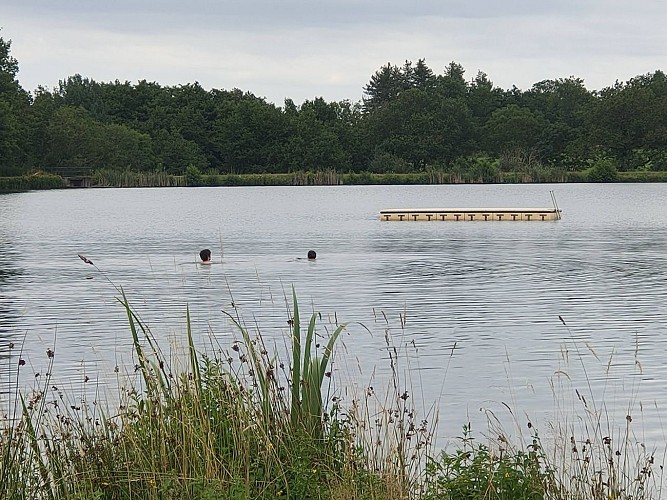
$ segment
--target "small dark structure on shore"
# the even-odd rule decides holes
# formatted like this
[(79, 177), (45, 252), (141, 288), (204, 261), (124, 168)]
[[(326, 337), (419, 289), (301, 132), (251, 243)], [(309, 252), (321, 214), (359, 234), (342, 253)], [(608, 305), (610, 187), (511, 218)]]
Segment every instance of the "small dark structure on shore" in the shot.
[(76, 188), (87, 188), (92, 187), (92, 183), (93, 179), (92, 176), (78, 176), (74, 177), (65, 177), (66, 186)]

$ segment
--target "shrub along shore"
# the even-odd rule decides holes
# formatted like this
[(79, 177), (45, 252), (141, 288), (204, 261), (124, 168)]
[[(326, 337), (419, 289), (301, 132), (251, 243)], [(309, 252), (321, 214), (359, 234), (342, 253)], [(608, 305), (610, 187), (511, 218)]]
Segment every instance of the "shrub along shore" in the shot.
[[(0, 498), (79, 499), (97, 498), (112, 499), (276, 499), (536, 499), (658, 499), (662, 466), (635, 440), (629, 417), (622, 433), (609, 432), (607, 414), (585, 411), (583, 432), (566, 425), (548, 448), (530, 421), (525, 423), (530, 439), (516, 443), (500, 428), (490, 428), (490, 437), (479, 440), (467, 424), (452, 449), (436, 451), (433, 440), (437, 414), (420, 415), (412, 395), (420, 392), (405, 384), (401, 350), (392, 345), (389, 331), (385, 337), (392, 375), (385, 389), (369, 387), (356, 396), (334, 382), (346, 378), (330, 365), (340, 335), (348, 325), (323, 328), (317, 312), (302, 323), (296, 295), (292, 293), (287, 361), (268, 349), (264, 337), (248, 332), (235, 309), (226, 314), (238, 333), (237, 340), (211, 356), (195, 349), (189, 314), (186, 307), (187, 343), (180, 370), (173, 356), (166, 355), (119, 288), (119, 301), (126, 312), (136, 360), (134, 384), (131, 376), (118, 378), (119, 407), (102, 409), (96, 402), (73, 401), (50, 380), (56, 348), (47, 350), (49, 370), (32, 391), (21, 391), (17, 381), (8, 411), (0, 422)], [(28, 365), (19, 349), (8, 356), (16, 379)], [(596, 406), (591, 397), (586, 405)]]
[(568, 183), (591, 182), (626, 182), (631, 183), (654, 182), (667, 182), (667, 171), (642, 171), (616, 172), (611, 176), (591, 169), (586, 171), (552, 172), (495, 172), (491, 175), (475, 173), (457, 173), (435, 170), (407, 173), (374, 173), (370, 172), (350, 173), (342, 173), (331, 170), (321, 171), (298, 171), (287, 173), (233, 174), (205, 174), (195, 170), (189, 170), (186, 175), (178, 176), (159, 171), (153, 172), (143, 172), (108, 170), (97, 171), (88, 176), (76, 178), (66, 178), (58, 175), (41, 172), (13, 177), (0, 177), (0, 193), (33, 190), (56, 189), (78, 186), (77, 180), (86, 179), (86, 187), (164, 187), (209, 186), (229, 187), (238, 186), (296, 186), (319, 185), (402, 185), (508, 183)]

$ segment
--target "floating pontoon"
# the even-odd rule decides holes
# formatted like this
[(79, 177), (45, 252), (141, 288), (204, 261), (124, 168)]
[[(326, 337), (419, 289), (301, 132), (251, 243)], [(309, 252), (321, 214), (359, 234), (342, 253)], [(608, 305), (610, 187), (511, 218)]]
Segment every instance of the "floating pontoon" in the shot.
[(417, 208), (413, 209), (388, 209), (380, 211), (380, 219), (384, 221), (552, 221), (561, 219), (561, 210), (554, 208), (533, 208), (529, 209), (501, 208)]

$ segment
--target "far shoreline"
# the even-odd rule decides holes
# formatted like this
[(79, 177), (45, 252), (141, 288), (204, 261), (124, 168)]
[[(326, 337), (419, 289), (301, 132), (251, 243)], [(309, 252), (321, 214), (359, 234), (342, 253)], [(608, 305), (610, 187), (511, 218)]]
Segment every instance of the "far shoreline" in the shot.
[[(42, 171), (19, 176), (7, 177), (0, 177), (0, 193), (5, 193), (53, 189), (80, 188), (187, 187), (238, 187), (261, 186), (321, 186), (344, 185), (429, 185), (490, 184), (523, 184), (584, 183), (597, 181), (590, 178), (587, 171), (571, 171), (548, 175), (536, 175), (520, 172), (502, 172), (491, 178), (485, 178), (438, 170), (425, 170), (425, 171), (406, 173), (375, 173), (371, 172), (343, 173), (332, 171), (302, 171), (286, 173), (228, 174), (201, 174), (195, 179), (158, 172), (111, 171), (103, 172), (94, 172), (89, 175), (66, 177)], [(617, 173), (615, 180), (597, 182), (636, 183), (658, 183), (667, 182), (667, 171), (623, 171)]]

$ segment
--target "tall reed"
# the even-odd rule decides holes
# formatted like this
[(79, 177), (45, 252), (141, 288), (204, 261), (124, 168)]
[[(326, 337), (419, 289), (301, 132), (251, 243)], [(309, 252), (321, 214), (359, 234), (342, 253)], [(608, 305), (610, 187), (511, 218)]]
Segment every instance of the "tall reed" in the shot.
[[(556, 372), (550, 381), (550, 385), (556, 405), (555, 418), (548, 423), (550, 442), (548, 459), (554, 470), (554, 481), (558, 486), (564, 498), (582, 499), (587, 498), (598, 500), (613, 498), (642, 499), (661, 498), (665, 452), (664, 447), (661, 456), (656, 456), (656, 449), (650, 449), (645, 443), (641, 426), (645, 411), (644, 404), (632, 402), (636, 395), (628, 394), (629, 401), (624, 408), (618, 408), (618, 402), (609, 402), (607, 383), (613, 379), (611, 371), (614, 367), (613, 352), (608, 359), (601, 358), (590, 345), (586, 344), (585, 349), (579, 347), (569, 326), (563, 318), (558, 317), (572, 340), (569, 348), (564, 348), (561, 354), (566, 366)], [(566, 369), (570, 356), (574, 357), (584, 378), (584, 383), (575, 381)], [(641, 363), (638, 357), (639, 346), (636, 342), (634, 353), (634, 379), (642, 380)], [(603, 382), (599, 388), (592, 384), (593, 373), (598, 373)]]
[(172, 187), (185, 186), (185, 178), (182, 176), (175, 176), (159, 170), (155, 171), (140, 171), (105, 169), (98, 169), (92, 175), (94, 186), (101, 187)]

